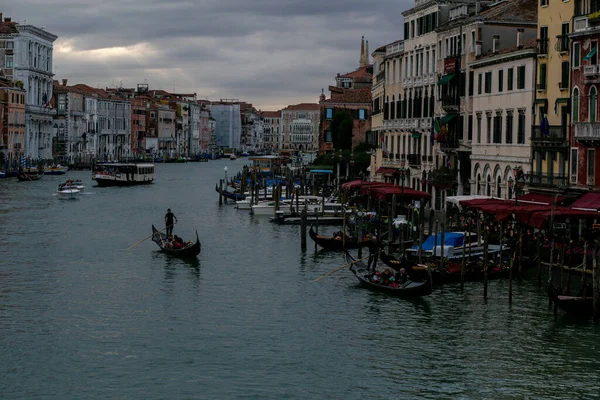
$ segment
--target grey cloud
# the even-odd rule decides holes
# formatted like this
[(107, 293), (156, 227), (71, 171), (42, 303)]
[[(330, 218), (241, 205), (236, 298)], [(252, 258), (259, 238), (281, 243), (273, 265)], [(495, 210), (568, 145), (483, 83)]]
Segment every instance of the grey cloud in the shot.
[(99, 60), (84, 54), (55, 52), (56, 79), (66, 78), (70, 81), (105, 86), (122, 81), (124, 86), (132, 86), (146, 79), (152, 88), (193, 90), (201, 97), (217, 98), (234, 97), (259, 105), (287, 104), (304, 101), (316, 101), (321, 89), (333, 84), (336, 72), (349, 72), (358, 66), (360, 36), (369, 40), (370, 50), (402, 37), (401, 12), (411, 6), (410, 2), (390, 0), (286, 0), (187, 0), (106, 0), (102, 2), (78, 0), (20, 0), (0, 9), (6, 16), (18, 21), (41, 26), (58, 35), (57, 47), (68, 42), (76, 51), (132, 46), (146, 42), (151, 50), (145, 53)]

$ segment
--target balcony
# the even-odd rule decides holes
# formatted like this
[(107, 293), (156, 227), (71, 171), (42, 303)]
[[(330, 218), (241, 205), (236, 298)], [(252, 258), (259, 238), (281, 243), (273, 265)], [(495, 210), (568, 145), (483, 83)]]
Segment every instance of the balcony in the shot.
[(560, 126), (550, 126), (547, 134), (543, 134), (539, 126), (534, 126), (532, 130), (532, 135), (531, 140), (533, 148), (534, 147), (552, 148), (565, 147), (568, 145), (567, 138), (567, 129)]
[(538, 49), (538, 56), (546, 56), (548, 53), (548, 38), (543, 38), (536, 40), (538, 41), (537, 45)]
[(441, 99), (443, 109), (458, 109), (460, 102), (460, 100), (458, 96), (450, 95), (443, 95)]
[(585, 77), (589, 77), (596, 76), (600, 74), (600, 70), (599, 65), (584, 65), (584, 75)]
[(574, 136), (575, 140), (587, 145), (591, 145), (597, 146), (600, 142), (600, 121), (595, 123), (574, 123)]
[(458, 181), (458, 174), (457, 170), (451, 169), (447, 167), (441, 167), (428, 173), (427, 178), (428, 181), (432, 186), (444, 188), (452, 188), (456, 186)]
[(440, 150), (443, 152), (449, 152), (457, 150), (459, 146), (459, 145), (458, 135), (451, 133), (445, 135), (444, 140), (440, 140)]
[(408, 155), (407, 156), (407, 160), (410, 166), (415, 166), (417, 167), (421, 165), (421, 156), (418, 154), (410, 154)]
[(526, 182), (530, 187), (549, 188), (557, 188), (566, 187), (568, 178), (565, 176), (557, 175), (559, 176), (552, 175), (542, 174), (533, 173), (535, 174), (525, 174), (524, 178)]

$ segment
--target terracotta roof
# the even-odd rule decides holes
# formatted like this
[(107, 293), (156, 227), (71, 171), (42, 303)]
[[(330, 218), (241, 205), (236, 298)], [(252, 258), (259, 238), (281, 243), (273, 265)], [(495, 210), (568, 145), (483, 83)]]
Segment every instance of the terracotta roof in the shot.
[[(496, 53), (491, 53), (481, 57), (477, 60), (482, 60), (492, 58), (499, 55), (503, 55), (523, 50), (531, 49), (535, 49), (537, 46), (537, 38), (533, 38), (528, 40), (523, 41), (523, 45), (522, 48), (518, 48), (516, 45), (510, 48), (503, 49)], [(478, 65), (474, 65), (475, 69)]]
[(353, 89), (342, 89), (342, 91), (337, 90), (340, 88), (335, 87), (336, 90), (331, 93), (331, 98), (325, 100), (321, 103), (360, 103), (371, 104), (372, 100), (371, 89), (369, 88)]
[(263, 118), (280, 118), (281, 116), (281, 111), (262, 111), (261, 114)]
[(372, 54), (376, 53), (383, 52), (385, 53), (387, 45), (382, 45), (384, 46), (381, 46), (374, 51), (373, 50)]
[(60, 84), (57, 80), (53, 80), (53, 93), (65, 93), (69, 92), (81, 94), (85, 95), (85, 93), (80, 89), (76, 87), (72, 86), (67, 86)]
[(294, 105), (290, 105), (283, 109), (282, 111), (298, 110), (320, 110), (320, 105), (316, 103), (302, 103), (300, 104)]
[(14, 22), (4, 22), (0, 20), (0, 34), (17, 34), (18, 30), (16, 26), (17, 24)]
[(518, 22), (526, 22), (533, 23), (537, 22), (538, 14), (538, 5), (537, 0), (506, 0), (493, 6), (479, 14), (480, 18), (486, 21), (490, 21), (509, 22), (513, 23)]
[(355, 79), (359, 78), (370, 77), (371, 73), (370, 75), (367, 70), (369, 66), (359, 68), (356, 70), (336, 77), (339, 78), (355, 78)]
[(110, 94), (103, 89), (95, 88), (89, 86), (85, 84), (76, 84), (71, 87), (80, 91), (87, 96), (95, 96), (99, 98), (102, 98), (114, 100), (119, 100), (123, 101), (128, 100), (117, 96)]

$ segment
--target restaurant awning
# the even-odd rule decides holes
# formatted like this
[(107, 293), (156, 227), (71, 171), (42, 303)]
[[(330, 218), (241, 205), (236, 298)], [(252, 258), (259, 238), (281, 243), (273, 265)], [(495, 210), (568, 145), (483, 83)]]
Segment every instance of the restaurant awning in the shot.
[(596, 54), (597, 50), (597, 46), (598, 45), (592, 47), (592, 48), (586, 55), (583, 59), (586, 60), (591, 60), (592, 57)]
[(449, 84), (449, 83), (455, 75), (456, 74), (453, 73), (449, 74), (442, 76), (438, 82), (438, 85), (445, 85)]
[(388, 175), (392, 175), (396, 173), (397, 172), (397, 168), (383, 167), (379, 167), (376, 172), (378, 174)]
[(596, 211), (600, 210), (600, 193), (594, 192), (588, 192), (579, 199), (572, 204), (571, 204), (570, 208), (575, 209), (581, 210)]
[(564, 196), (554, 196), (546, 194), (532, 193), (528, 193), (517, 198), (518, 203), (527, 203), (545, 205), (549, 205), (554, 203), (558, 204), (567, 198)]
[(405, 201), (410, 201), (423, 199), (426, 201), (432, 197), (429, 193), (416, 190), (408, 187), (403, 187), (394, 185), (392, 186), (385, 186), (373, 187), (368, 189), (369, 194), (373, 197), (383, 201), (392, 199), (392, 196), (396, 195), (397, 200), (400, 201), (401, 196)]

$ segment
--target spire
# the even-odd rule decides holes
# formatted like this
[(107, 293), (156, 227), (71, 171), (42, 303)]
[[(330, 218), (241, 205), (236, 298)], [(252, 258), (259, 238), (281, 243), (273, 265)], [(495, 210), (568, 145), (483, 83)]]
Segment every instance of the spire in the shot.
[(367, 66), (370, 62), (370, 57), (369, 48), (368, 39), (366, 42), (366, 47), (365, 56), (366, 64)]
[(364, 61), (364, 55), (365, 49), (364, 36), (362, 36), (361, 41), (361, 50), (359, 62), (359, 66), (361, 67), (365, 66), (363, 65)]

